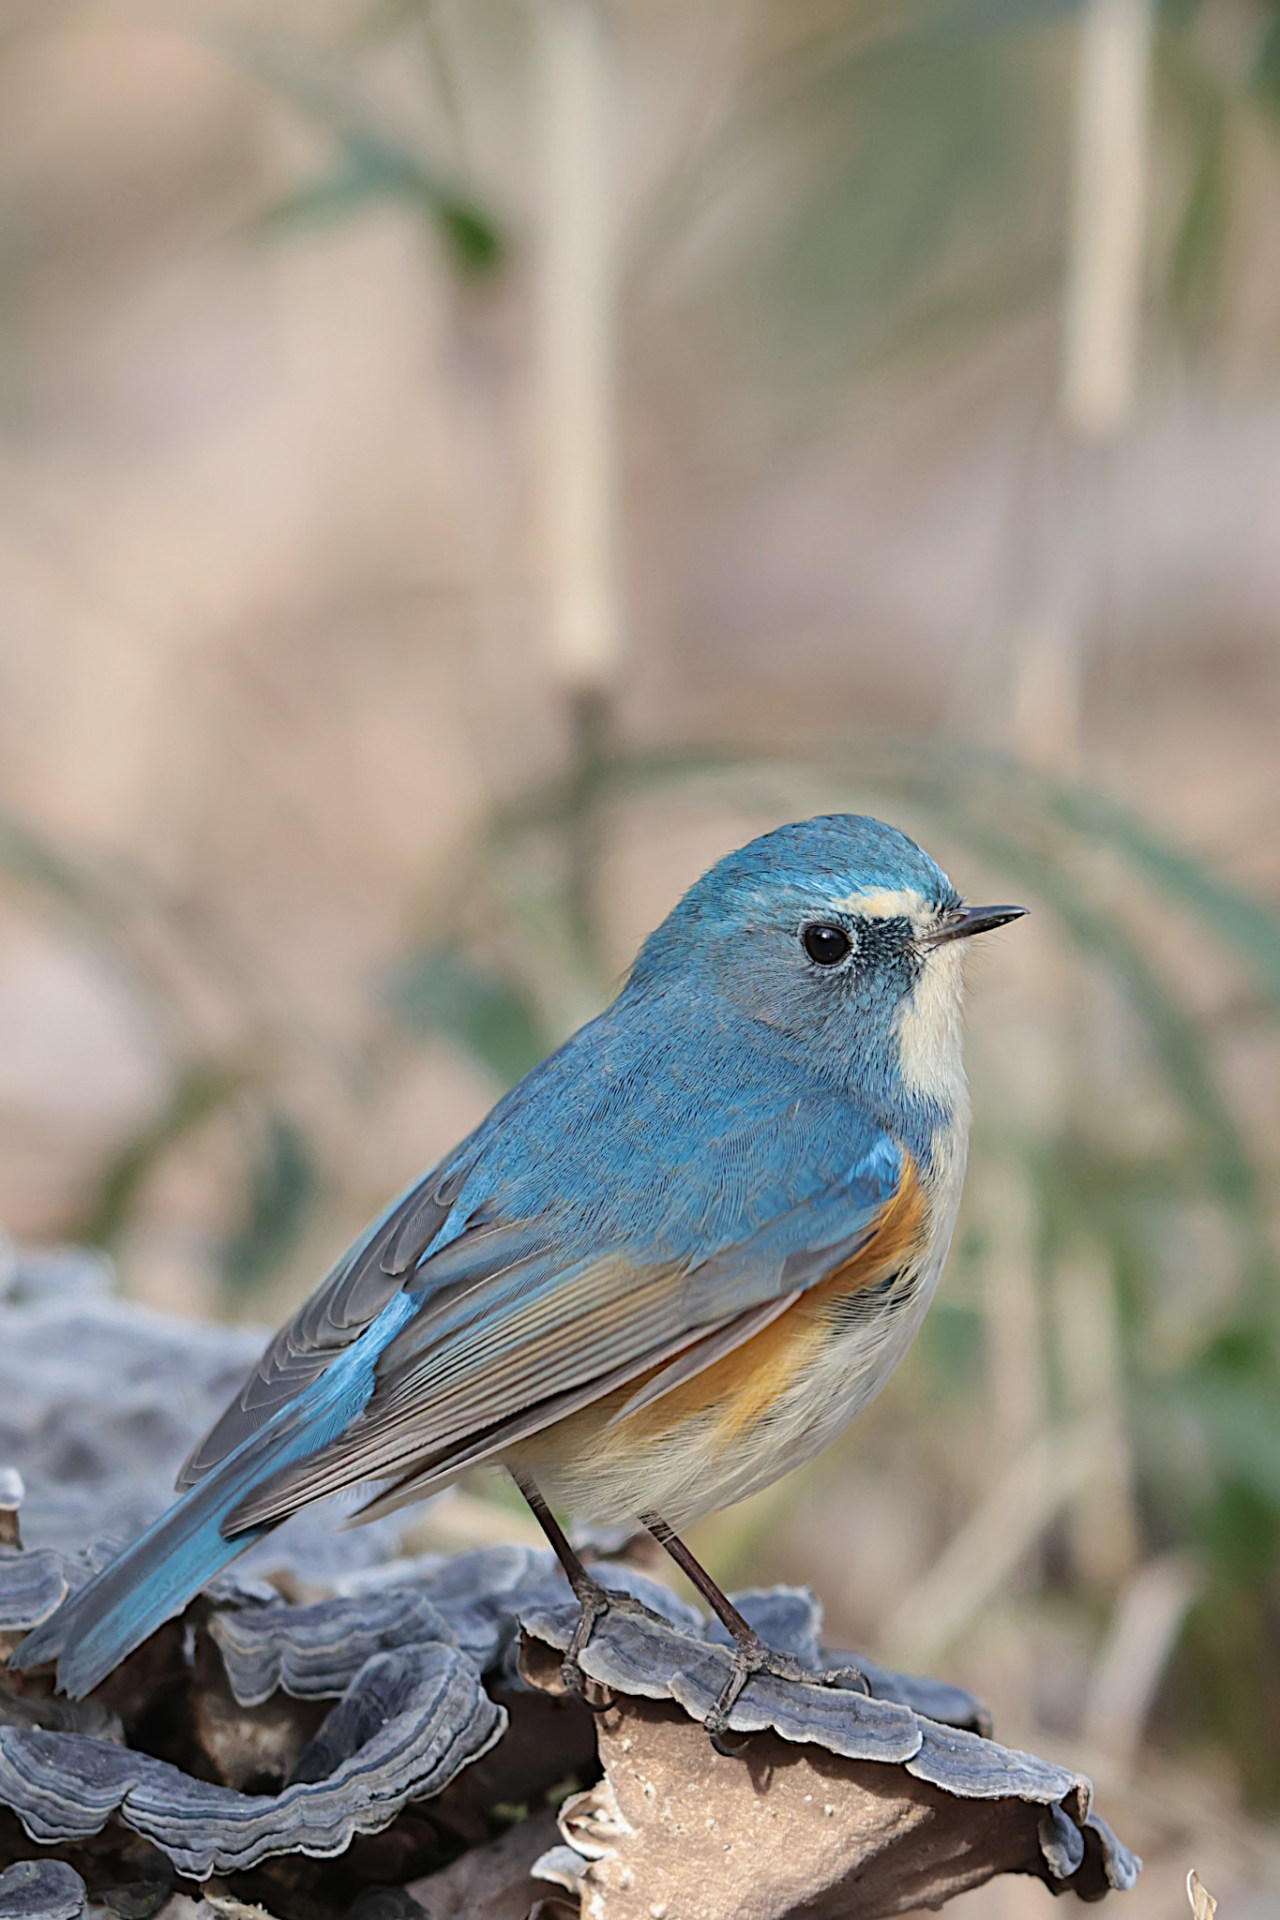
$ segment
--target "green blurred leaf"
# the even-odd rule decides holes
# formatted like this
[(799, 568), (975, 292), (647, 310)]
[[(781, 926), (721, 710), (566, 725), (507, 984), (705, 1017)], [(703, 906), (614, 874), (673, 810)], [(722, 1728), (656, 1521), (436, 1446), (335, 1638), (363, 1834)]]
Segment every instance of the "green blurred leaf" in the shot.
[(445, 1035), (466, 1049), (503, 1085), (512, 1085), (549, 1052), (552, 1042), (533, 1003), (523, 991), (452, 950), (434, 950), (411, 961), (395, 976), (390, 989), (391, 1004), (402, 1020), (419, 1031)]
[(960, 285), (996, 271), (1003, 279), (1010, 261), (1009, 228), (1026, 184), (1026, 166), (1014, 163), (1021, 113), (1019, 95), (996, 42), (957, 37), (942, 45), (906, 36), (822, 70), (821, 78), (776, 112), (790, 142), (809, 154), (808, 174), (787, 194), (785, 220), (750, 268), (756, 291), (751, 311), (767, 315), (792, 352), (802, 349), (810, 374), (833, 355), (842, 362), (906, 325), (918, 325), (938, 301), (953, 307)]
[(946, 811), (946, 830), (1053, 906), (1080, 951), (1103, 963), (1119, 982), (1139, 1016), (1183, 1110), (1209, 1149), (1204, 1172), (1226, 1206), (1249, 1220), (1252, 1238), (1260, 1245), (1259, 1175), (1230, 1107), (1217, 1084), (1206, 1043), (1194, 1019), (1182, 1009), (1137, 944), (1113, 916), (1090, 905), (1079, 886), (1051, 860), (986, 821), (975, 821), (954, 799)]
[(436, 223), (446, 239), (457, 264), (467, 272), (484, 273), (498, 265), (505, 247), (496, 225), (478, 204), (432, 171), (420, 158), (364, 134), (347, 136), (340, 164), (335, 170), (271, 204), (259, 217), (262, 227), (284, 232), (325, 225), (357, 214), (374, 203), (392, 201), (414, 207)]
[(251, 1164), (245, 1216), (237, 1231), (225, 1242), (219, 1263), (226, 1288), (233, 1294), (243, 1294), (281, 1265), (300, 1237), (321, 1188), (313, 1153), (302, 1131), (290, 1117), (275, 1110), (267, 1116), (260, 1147)]
[(973, 1392), (982, 1380), (985, 1352), (985, 1332), (984, 1317), (978, 1308), (944, 1299), (935, 1301), (921, 1328), (919, 1339), (921, 1357), (944, 1392), (954, 1395)]
[(1225, 140), (1225, 115), (1219, 111), (1200, 129), (1191, 180), (1172, 251), (1169, 274), (1169, 294), (1174, 311), (1201, 330), (1206, 329), (1215, 310), (1226, 243), (1229, 207), (1227, 158)]
[(1254, 1587), (1267, 1584), (1275, 1566), (1280, 1523), (1273, 1499), (1262, 1496), (1247, 1478), (1219, 1481), (1209, 1500), (1201, 1504), (1193, 1520), (1194, 1529), (1224, 1575), (1239, 1586)]
[(1047, 795), (1050, 812), (1081, 834), (1111, 847), (1164, 892), (1193, 910), (1219, 939), (1232, 946), (1257, 969), (1280, 1009), (1280, 915), (1224, 876), (1217, 868), (1177, 847), (1129, 811), (1103, 797), (1076, 790), (1057, 789)]
[(1195, 1377), (1179, 1384), (1179, 1395), (1195, 1414), (1209, 1442), (1218, 1471), (1241, 1484), (1280, 1515), (1280, 1407), (1273, 1392), (1249, 1377), (1219, 1378)]
[(1256, 56), (1251, 77), (1254, 88), (1263, 105), (1273, 114), (1280, 114), (1280, 5), (1273, 4), (1269, 10), (1270, 16)]
[(911, 744), (884, 743), (871, 757), (870, 774), (932, 792), (937, 805), (953, 793), (965, 806), (1000, 824), (1003, 831), (1016, 828), (1030, 845), (1042, 841), (1044, 824), (1062, 825), (1088, 843), (1105, 847), (1122, 857), (1149, 882), (1196, 914), (1216, 938), (1231, 946), (1259, 972), (1280, 1013), (1280, 915), (1221, 872), (1213, 862), (1188, 852), (1123, 805), (1097, 792), (1048, 780), (1006, 758), (957, 743), (931, 744), (927, 757)]
[(1083, 0), (942, 0), (931, 19), (926, 15), (916, 26), (922, 37), (944, 40), (956, 37), (985, 37), (1032, 29), (1047, 22), (1054, 22), (1079, 12)]
[(947, 352), (979, 330), (1054, 295), (1060, 279), (1060, 178), (1067, 137), (1066, 96), (1057, 49), (1073, 0), (921, 0), (921, 5), (775, 8), (749, 50), (731, 113), (694, 160), (665, 184), (651, 245), (678, 245), (717, 198), (735, 208), (750, 181), (751, 220), (707, 229), (696, 301), (708, 301), (706, 324), (719, 349), (736, 336), (762, 354), (762, 378), (784, 376), (812, 393), (815, 382), (928, 352)]
[(25, 885), (37, 887), (79, 906), (87, 904), (92, 895), (92, 889), (79, 869), (48, 842), (33, 832), (13, 814), (0, 812), (0, 868)]

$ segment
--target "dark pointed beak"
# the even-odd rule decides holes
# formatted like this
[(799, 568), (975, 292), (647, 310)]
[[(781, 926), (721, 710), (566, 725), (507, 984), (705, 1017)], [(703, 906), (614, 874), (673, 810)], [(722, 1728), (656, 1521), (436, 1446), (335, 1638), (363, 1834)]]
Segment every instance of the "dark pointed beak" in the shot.
[(1020, 906), (1002, 905), (996, 906), (962, 908), (947, 916), (932, 933), (923, 936), (919, 944), (932, 947), (996, 929), (1024, 916), (1028, 910)]

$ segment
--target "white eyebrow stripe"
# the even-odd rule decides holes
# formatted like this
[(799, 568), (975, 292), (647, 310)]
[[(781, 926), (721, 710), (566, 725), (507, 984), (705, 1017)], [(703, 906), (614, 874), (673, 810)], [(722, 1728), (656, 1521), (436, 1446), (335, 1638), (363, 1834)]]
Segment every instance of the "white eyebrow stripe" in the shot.
[(907, 888), (898, 890), (876, 889), (861, 893), (854, 893), (832, 902), (835, 909), (874, 918), (908, 918), (914, 922), (933, 917), (933, 910), (922, 895), (914, 889)]

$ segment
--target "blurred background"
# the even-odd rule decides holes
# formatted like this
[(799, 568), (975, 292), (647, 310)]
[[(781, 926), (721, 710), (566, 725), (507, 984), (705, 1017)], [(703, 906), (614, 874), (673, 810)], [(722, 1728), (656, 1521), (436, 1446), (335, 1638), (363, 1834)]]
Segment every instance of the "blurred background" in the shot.
[[(271, 1322), (301, 1297), (366, 1217), (477, 1121), (498, 1093), (609, 996), (644, 933), (718, 854), (780, 820), (835, 807), (877, 811), (922, 838), (968, 895), (1025, 899), (1035, 916), (975, 955), (970, 1054), (976, 1113), (972, 1174), (950, 1274), (916, 1351), (856, 1431), (800, 1477), (694, 1530), (693, 1543), (724, 1581), (806, 1580), (825, 1597), (831, 1637), (975, 1686), (1006, 1737), (1086, 1767), (1150, 1869), (1125, 1911), (1176, 1914), (1193, 1864), (1234, 1920), (1280, 1905), (1280, 1297), (1275, 1264), (1280, 1081), (1280, 8), (1270, 0), (9, 0), (5, 0), (0, 41), (0, 1218), (16, 1239), (89, 1241), (112, 1252), (125, 1293), (164, 1310)], [(526, 1537), (502, 1489), (484, 1478), (423, 1515), (424, 1539)], [(967, 1899), (994, 1919), (1045, 1905), (1042, 1887), (1004, 1882)]]

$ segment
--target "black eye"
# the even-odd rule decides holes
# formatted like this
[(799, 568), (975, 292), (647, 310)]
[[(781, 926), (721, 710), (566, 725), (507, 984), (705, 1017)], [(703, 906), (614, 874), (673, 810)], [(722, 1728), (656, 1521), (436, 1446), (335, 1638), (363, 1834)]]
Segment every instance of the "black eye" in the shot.
[(801, 936), (802, 944), (810, 959), (820, 966), (828, 967), (836, 965), (846, 957), (851, 950), (852, 942), (848, 933), (840, 926), (827, 923), (815, 923), (803, 928)]

